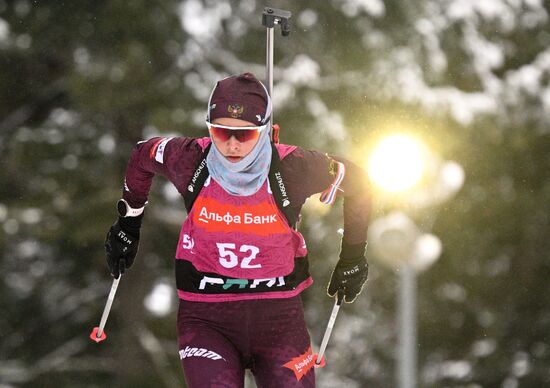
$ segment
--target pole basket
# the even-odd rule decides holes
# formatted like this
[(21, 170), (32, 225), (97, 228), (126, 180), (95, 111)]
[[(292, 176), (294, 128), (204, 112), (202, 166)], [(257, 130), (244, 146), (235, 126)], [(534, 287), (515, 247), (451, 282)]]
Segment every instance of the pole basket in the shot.
[(325, 367), (326, 363), (326, 360), (324, 356), (322, 358), (318, 363), (317, 357), (318, 359), (318, 355), (315, 355), (316, 360), (314, 364), (314, 367), (317, 368), (321, 368)]
[(98, 335), (99, 327), (94, 327), (90, 335), (90, 339), (98, 343), (106, 339), (107, 337), (104, 330), (99, 337)]

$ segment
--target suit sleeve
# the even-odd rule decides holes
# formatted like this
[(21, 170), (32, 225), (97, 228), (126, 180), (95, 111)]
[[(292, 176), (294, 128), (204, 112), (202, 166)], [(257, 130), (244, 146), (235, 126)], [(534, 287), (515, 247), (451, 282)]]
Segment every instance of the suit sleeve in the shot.
[(367, 232), (371, 209), (371, 197), (368, 187), (368, 180), (365, 171), (356, 164), (342, 157), (328, 155), (313, 151), (298, 148), (284, 159), (286, 166), (285, 179), (288, 175), (288, 185), (295, 198), (299, 198), (300, 205), (310, 196), (317, 193), (322, 193), (321, 198), (328, 198), (326, 203), (332, 203), (335, 196), (343, 196), (343, 203), (344, 235), (342, 241), (342, 250), (340, 256), (344, 258), (355, 258), (363, 256), (367, 238)]
[(363, 256), (366, 245), (368, 225), (372, 206), (372, 198), (369, 190), (367, 174), (363, 169), (353, 162), (337, 156), (331, 157), (335, 162), (342, 163), (345, 167), (345, 173), (341, 186), (343, 193), (343, 199), (344, 235), (342, 241), (342, 247), (340, 257), (345, 258), (355, 258)]
[(155, 137), (146, 141), (138, 142), (134, 147), (127, 166), (122, 197), (134, 208), (140, 208), (146, 203), (154, 176), (159, 174), (169, 179), (176, 187), (181, 194), (186, 190), (186, 184), (193, 172), (200, 157), (202, 150), (194, 138), (184, 137)]

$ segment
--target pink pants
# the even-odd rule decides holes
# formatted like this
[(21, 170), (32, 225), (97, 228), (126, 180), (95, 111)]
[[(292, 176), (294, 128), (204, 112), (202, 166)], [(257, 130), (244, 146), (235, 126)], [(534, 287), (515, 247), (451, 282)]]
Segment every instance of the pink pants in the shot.
[(250, 369), (259, 388), (276, 387), (315, 387), (315, 379), (313, 365), (315, 361), (311, 352), (309, 335), (305, 324), (302, 303), (299, 295), (291, 298), (279, 299), (269, 299), (211, 303), (180, 300), (178, 319), (179, 355), (181, 360), (187, 385), (191, 388), (218, 387), (244, 388), (244, 377), (245, 369)]

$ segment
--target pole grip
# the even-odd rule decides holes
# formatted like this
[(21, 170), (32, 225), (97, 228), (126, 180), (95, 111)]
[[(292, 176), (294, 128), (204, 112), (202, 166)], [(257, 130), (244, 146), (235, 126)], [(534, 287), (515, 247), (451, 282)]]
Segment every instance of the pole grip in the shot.
[(341, 305), (344, 299), (345, 294), (344, 293), (343, 289), (339, 289), (337, 292), (337, 299), (336, 303), (339, 307)]

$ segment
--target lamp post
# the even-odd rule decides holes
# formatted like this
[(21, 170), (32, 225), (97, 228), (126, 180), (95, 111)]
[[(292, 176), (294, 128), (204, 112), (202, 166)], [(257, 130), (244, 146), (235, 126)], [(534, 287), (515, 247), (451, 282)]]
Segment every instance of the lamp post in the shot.
[(416, 225), (405, 213), (396, 211), (385, 217), (379, 218), (372, 223), (369, 232), (370, 247), (373, 255), (379, 262), (399, 273), (399, 282), (397, 310), (398, 322), (397, 380), (399, 388), (414, 388), (416, 384), (416, 372), (417, 368), (416, 353), (417, 336), (416, 331), (416, 270), (412, 263), (415, 247), (421, 235)]
[(398, 386), (402, 388), (415, 388), (417, 379), (416, 373), (417, 369), (417, 354), (416, 350), (417, 340), (416, 315), (416, 302), (417, 298), (416, 287), (416, 276), (414, 269), (410, 263), (405, 263), (402, 267), (400, 273), (399, 306), (398, 307), (399, 315), (398, 319), (399, 323), (399, 336), (400, 360), (398, 374)]
[[(442, 248), (440, 240), (432, 234), (422, 233), (414, 222), (404, 212), (396, 211), (373, 222), (369, 229), (369, 245), (374, 258), (399, 273), (398, 310), (398, 348), (397, 387), (402, 388), (415, 388), (417, 383), (417, 335), (416, 318), (417, 288), (416, 284), (418, 272), (426, 269), (439, 258)], [(411, 137), (402, 135), (394, 135), (382, 140), (373, 152), (368, 164), (369, 176), (376, 186), (386, 193), (390, 193), (395, 199), (403, 200), (404, 194), (408, 194), (405, 203), (426, 206), (441, 202), (447, 199), (461, 187), (464, 178), (461, 166), (453, 162), (437, 163), (421, 142)], [(426, 172), (431, 169), (432, 178), (428, 188), (420, 190), (416, 187), (420, 181), (426, 178)]]

